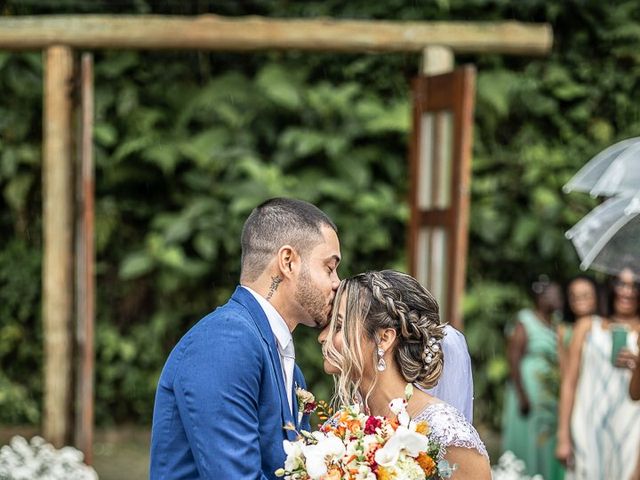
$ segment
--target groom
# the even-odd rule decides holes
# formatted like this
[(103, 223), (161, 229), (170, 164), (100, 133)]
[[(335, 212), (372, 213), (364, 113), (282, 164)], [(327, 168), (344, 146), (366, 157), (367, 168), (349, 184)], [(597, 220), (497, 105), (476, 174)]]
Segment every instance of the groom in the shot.
[(283, 439), (294, 439), (295, 433), (282, 428), (288, 422), (309, 431), (307, 416), (298, 423), (298, 406), (294, 388), (306, 386), (301, 372), (295, 364), (295, 352), (291, 333), (299, 323), (318, 328), (327, 324), (338, 283), (337, 268), (341, 258), (336, 226), (321, 210), (306, 202), (277, 197), (265, 202), (252, 211), (244, 225), (241, 239), (242, 251), (240, 284), (228, 302), (203, 318), (178, 342), (165, 364), (157, 388), (152, 427), (150, 479), (155, 480), (168, 479), (257, 480), (275, 479), (274, 471), (284, 465)]

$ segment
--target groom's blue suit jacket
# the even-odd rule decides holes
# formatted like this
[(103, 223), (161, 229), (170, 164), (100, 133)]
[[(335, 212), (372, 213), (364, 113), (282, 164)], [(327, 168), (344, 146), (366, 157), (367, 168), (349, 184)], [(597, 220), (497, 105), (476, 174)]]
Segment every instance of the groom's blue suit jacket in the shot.
[[(239, 286), (228, 303), (201, 319), (179, 342), (172, 351), (162, 371), (156, 394), (152, 430), (150, 476), (152, 480), (202, 479), (221, 480), (256, 480), (275, 479), (274, 471), (284, 465), (283, 439), (295, 440), (295, 433), (284, 429), (285, 424), (292, 423), (302, 429), (309, 430), (308, 416), (303, 417), (301, 426), (297, 424), (297, 414), (292, 413), (286, 396), (281, 364), (275, 339), (265, 314), (251, 293)], [(294, 372), (294, 382), (305, 389), (304, 379), (297, 365)], [(294, 394), (294, 412), (297, 412), (297, 402)]]

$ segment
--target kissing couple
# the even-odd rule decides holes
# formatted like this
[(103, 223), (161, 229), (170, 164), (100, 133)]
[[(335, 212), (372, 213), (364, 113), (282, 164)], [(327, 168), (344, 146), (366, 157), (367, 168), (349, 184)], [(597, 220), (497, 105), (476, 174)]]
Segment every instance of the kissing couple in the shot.
[[(296, 366), (292, 331), (300, 324), (322, 330), (318, 338), (322, 346), (325, 372), (335, 376), (336, 400), (342, 405), (358, 404), (371, 415), (390, 416), (389, 401), (403, 396), (408, 383), (417, 386), (405, 409), (411, 417), (428, 422), (430, 438), (442, 445), (438, 455), (456, 467), (450, 479), (490, 479), (490, 470), (487, 451), (470, 421), (471, 387), (461, 372), (468, 369), (468, 353), (461, 333), (441, 323), (435, 298), (411, 276), (391, 270), (363, 273), (341, 281), (337, 272), (341, 257), (337, 228), (325, 213), (306, 201), (274, 197), (255, 208), (244, 223), (241, 239), (242, 252), (240, 284), (228, 302), (203, 318), (185, 334), (171, 352), (160, 377), (155, 400), (152, 429), (150, 479), (155, 480), (201, 479), (218, 480), (272, 480), (285, 461), (283, 440), (295, 441), (297, 433), (282, 427), (291, 423), (299, 430), (311, 431), (308, 414), (298, 415), (297, 388), (307, 389), (302, 371)], [(439, 381), (449, 398), (439, 399), (432, 389)], [(467, 419), (451, 402), (466, 410)], [(462, 338), (463, 348), (454, 345)], [(452, 374), (442, 378), (443, 370)]]

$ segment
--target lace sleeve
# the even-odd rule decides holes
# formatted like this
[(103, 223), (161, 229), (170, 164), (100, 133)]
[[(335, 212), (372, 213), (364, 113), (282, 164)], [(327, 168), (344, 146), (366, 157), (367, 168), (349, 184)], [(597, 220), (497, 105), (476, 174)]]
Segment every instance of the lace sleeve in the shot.
[(459, 447), (473, 449), (477, 451), (488, 459), (488, 454), (484, 444), (475, 428), (469, 423), (459, 411), (450, 405), (445, 403), (438, 403), (428, 407), (415, 418), (416, 421), (425, 420), (429, 424), (430, 430), (429, 437), (443, 447), (440, 452), (439, 456), (439, 460), (445, 456), (447, 447)]

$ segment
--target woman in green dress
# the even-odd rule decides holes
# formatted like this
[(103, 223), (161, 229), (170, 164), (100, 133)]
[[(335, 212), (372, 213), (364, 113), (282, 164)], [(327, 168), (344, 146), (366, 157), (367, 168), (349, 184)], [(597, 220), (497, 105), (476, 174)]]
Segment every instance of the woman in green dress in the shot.
[(554, 321), (557, 312), (561, 310), (563, 305), (562, 289), (557, 283), (549, 281), (547, 277), (541, 275), (540, 280), (532, 285), (534, 308), (521, 310), (517, 316), (517, 320), (510, 336), (508, 346), (508, 359), (510, 367), (510, 380), (506, 390), (505, 406), (503, 414), (503, 451), (511, 450), (525, 465), (527, 475), (541, 474), (545, 480), (558, 480), (563, 478), (563, 469), (555, 457), (555, 435), (557, 420), (557, 393), (548, 385), (559, 382), (553, 380), (559, 373), (557, 350), (557, 337)]

